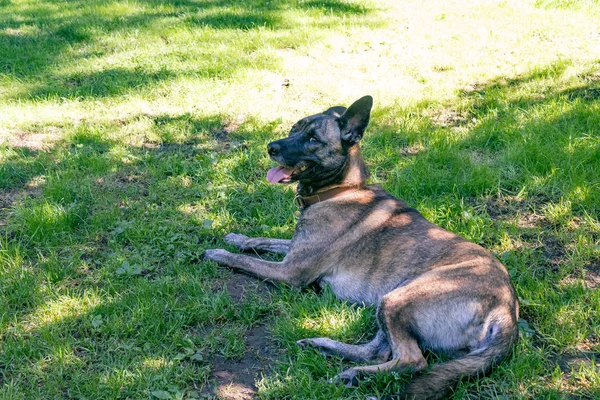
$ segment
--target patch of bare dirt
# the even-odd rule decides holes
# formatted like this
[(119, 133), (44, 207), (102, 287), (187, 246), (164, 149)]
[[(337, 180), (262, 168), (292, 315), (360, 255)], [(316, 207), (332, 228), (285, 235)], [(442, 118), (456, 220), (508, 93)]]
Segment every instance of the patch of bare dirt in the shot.
[(577, 345), (577, 349), (580, 351), (589, 352), (594, 352), (594, 349), (596, 349), (595, 354), (600, 357), (600, 343), (600, 335), (595, 333), (590, 333), (583, 342)]
[[(245, 337), (247, 349), (243, 357), (235, 360), (218, 355), (211, 360), (211, 378), (201, 394), (215, 397), (222, 400), (248, 400), (254, 398), (257, 389), (255, 383), (262, 373), (267, 373), (276, 355), (276, 349), (269, 331), (265, 325), (259, 325), (249, 330)], [(229, 294), (237, 303), (246, 299), (249, 291), (257, 293), (261, 301), (269, 301), (269, 293), (272, 286), (255, 278), (238, 273), (233, 273), (229, 279), (221, 282), (219, 286), (226, 289)]]
[(470, 153), (470, 157), (471, 161), (475, 164), (490, 164), (491, 162), (491, 157), (487, 154), (484, 152), (480, 150), (475, 150)]
[(551, 265), (553, 270), (558, 270), (558, 267), (563, 264), (567, 262), (567, 254), (565, 246), (560, 239), (555, 236), (547, 235), (540, 238), (542, 245), (542, 250), (543, 254), (546, 259)]
[(591, 351), (576, 351), (572, 352), (558, 355), (553, 361), (560, 368), (563, 373), (568, 374), (573, 370), (578, 370), (581, 365), (591, 366), (593, 362), (596, 363), (600, 362), (600, 353)]
[(575, 284), (580, 283), (585, 287), (589, 289), (596, 289), (600, 287), (600, 259), (587, 263), (583, 268), (583, 275), (570, 275), (563, 279), (561, 283), (565, 285), (571, 285)]
[(519, 215), (517, 225), (520, 228), (534, 228), (543, 225), (544, 221), (545, 221), (543, 217), (535, 213), (530, 213), (532, 214), (527, 214)]
[(6, 226), (8, 217), (11, 211), (12, 207), (27, 198), (39, 196), (42, 190), (38, 186), (40, 183), (41, 178), (35, 178), (23, 188), (19, 190), (4, 190), (0, 191), (0, 226)]
[(543, 260), (540, 264), (546, 272), (551, 272), (555, 273), (559, 272), (561, 266), (567, 263), (568, 260), (567, 247), (559, 237), (545, 231), (541, 232), (530, 229), (520, 235), (520, 244), (516, 247), (520, 247), (532, 249), (542, 256)]
[(400, 149), (401, 156), (402, 155), (407, 157), (410, 156), (414, 156), (418, 154), (419, 152), (423, 150), (422, 147), (418, 146), (407, 146), (409, 147), (404, 147)]
[(208, 395), (213, 395), (222, 400), (248, 400), (254, 398), (257, 389), (255, 383), (261, 374), (269, 370), (274, 354), (273, 344), (271, 336), (265, 326), (258, 326), (249, 330), (246, 336), (247, 350), (245, 354), (241, 359), (235, 360), (227, 359), (221, 356), (216, 356), (212, 361), (211, 382), (203, 389), (203, 394)]
[(210, 135), (216, 140), (217, 144), (212, 150), (217, 152), (223, 151), (234, 150), (240, 148), (246, 148), (246, 144), (238, 140), (234, 140), (231, 134), (237, 131), (242, 124), (243, 124), (245, 120), (245, 116), (239, 115), (238, 117), (219, 128), (211, 130)]
[(600, 260), (597, 260), (595, 264), (588, 264), (584, 269), (585, 272), (584, 276), (584, 280), (587, 287), (593, 289), (600, 287)]
[(487, 212), (494, 222), (499, 221), (507, 221), (514, 222), (521, 231), (520, 236), (521, 242), (519, 246), (525, 247), (539, 251), (545, 260), (544, 264), (550, 271), (557, 272), (560, 266), (566, 263), (568, 258), (567, 247), (563, 240), (555, 234), (551, 228), (551, 223), (536, 212), (549, 200), (541, 196), (525, 199), (514, 196), (499, 196), (488, 199), (484, 204)]
[(465, 86), (464, 86), (462, 90), (464, 94), (470, 94), (483, 91), (485, 89), (485, 85), (480, 83), (472, 83)]
[(144, 196), (148, 195), (148, 187), (149, 183), (147, 179), (144, 175), (133, 172), (127, 172), (123, 171), (117, 173), (113, 176), (109, 177), (101, 177), (96, 180), (96, 184), (101, 187), (116, 188), (120, 190), (124, 190), (130, 187), (134, 187), (139, 188)]
[(239, 117), (232, 121), (231, 121), (219, 128), (211, 130), (211, 134), (213, 138), (220, 142), (226, 141), (229, 139), (229, 135), (234, 132), (237, 131), (243, 122), (244, 121), (243, 116), (239, 116)]
[(466, 112), (460, 112), (450, 109), (441, 109), (443, 110), (438, 110), (431, 115), (430, 118), (434, 125), (445, 128), (459, 127), (467, 125), (469, 123), (470, 119)]
[(516, 196), (496, 196), (486, 201), (485, 207), (488, 214), (494, 221), (499, 220), (506, 220), (518, 217), (517, 226), (521, 228), (532, 228), (546, 225), (546, 222), (542, 216), (537, 214), (537, 210), (549, 200), (542, 197), (535, 197), (528, 199), (523, 199)]
[(47, 129), (46, 132), (38, 132), (34, 133), (17, 131), (0, 133), (0, 143), (4, 142), (8, 142), (9, 146), (16, 148), (25, 148), (34, 151), (42, 151), (51, 149), (60, 138), (58, 129)]
[(6, 28), (5, 30), (6, 34), (14, 36), (21, 36), (25, 35), (25, 31), (22, 29)]
[(143, 175), (139, 174), (118, 174), (115, 178), (115, 182), (116, 182), (121, 185), (126, 185), (134, 183), (142, 182), (143, 178)]
[(233, 273), (231, 277), (226, 281), (222, 282), (222, 287), (224, 287), (232, 298), (237, 302), (243, 301), (247, 296), (248, 289), (253, 289), (263, 300), (267, 301), (270, 291), (272, 287), (269, 283), (263, 282), (258, 279), (239, 273)]
[(18, 195), (18, 192), (14, 191), (0, 191), (0, 209), (8, 208), (14, 204), (16, 199)]
[(526, 204), (525, 200), (518, 198), (514, 196), (497, 196), (491, 198), (487, 200), (485, 204), (486, 210), (492, 219), (502, 219), (508, 216), (513, 215), (520, 211), (526, 210)]
[(15, 191), (0, 191), (0, 226), (4, 226), (7, 224), (6, 220), (8, 216), (10, 208), (15, 204), (17, 195)]

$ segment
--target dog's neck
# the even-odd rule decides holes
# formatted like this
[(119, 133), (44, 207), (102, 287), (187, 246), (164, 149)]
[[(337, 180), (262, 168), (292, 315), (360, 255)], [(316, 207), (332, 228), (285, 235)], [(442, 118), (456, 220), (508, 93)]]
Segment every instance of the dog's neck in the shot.
[(364, 186), (369, 176), (369, 174), (361, 154), (359, 145), (357, 144), (348, 150), (348, 158), (343, 168), (329, 181), (323, 184), (308, 182), (309, 183), (299, 182), (297, 189), (297, 193), (302, 196), (308, 196), (324, 192), (335, 188), (344, 187), (360, 187)]

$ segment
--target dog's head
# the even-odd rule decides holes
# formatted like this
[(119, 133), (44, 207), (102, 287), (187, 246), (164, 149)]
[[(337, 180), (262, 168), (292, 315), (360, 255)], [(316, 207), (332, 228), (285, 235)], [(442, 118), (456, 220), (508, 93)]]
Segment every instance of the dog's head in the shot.
[(343, 175), (348, 159), (350, 150), (360, 141), (369, 122), (373, 100), (371, 96), (365, 96), (355, 102), (347, 109), (343, 107), (333, 107), (322, 113), (303, 118), (293, 126), (287, 138), (281, 139), (268, 144), (269, 157), (280, 165), (269, 170), (267, 174), (267, 180), (272, 183), (289, 183), (294, 182), (331, 184)]

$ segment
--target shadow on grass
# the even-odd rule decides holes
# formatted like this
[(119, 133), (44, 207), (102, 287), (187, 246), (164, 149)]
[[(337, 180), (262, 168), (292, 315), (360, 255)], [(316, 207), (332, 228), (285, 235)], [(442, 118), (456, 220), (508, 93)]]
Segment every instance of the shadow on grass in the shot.
[[(4, 351), (0, 359), (0, 379), (18, 392), (37, 389), (47, 398), (70, 396), (133, 396), (154, 391), (200, 390), (208, 378), (210, 365), (201, 345), (203, 338), (185, 336), (192, 327), (229, 324), (256, 325), (264, 319), (266, 305), (246, 298), (234, 300), (216, 284), (221, 276), (209, 265), (198, 264), (203, 242), (210, 234), (177, 210), (178, 206), (208, 194), (206, 179), (211, 180), (212, 149), (199, 146), (225, 124), (218, 117), (199, 119), (186, 115), (178, 117), (156, 116), (151, 123), (161, 131), (186, 125), (191, 134), (180, 142), (168, 141), (169, 134), (136, 147), (127, 147), (83, 127), (47, 152), (21, 150), (14, 158), (27, 158), (27, 163), (1, 160), (6, 187), (15, 190), (42, 173), (49, 178), (40, 187), (42, 197), (19, 204), (5, 235), (9, 240), (0, 247), (1, 324), (0, 333)], [(77, 305), (44, 322), (37, 319), (37, 315), (52, 315), (55, 305), (72, 298)], [(40, 379), (27, 373), (25, 365), (45, 364), (53, 377)], [(101, 304), (87, 307), (88, 298), (97, 295), (92, 287), (98, 287), (110, 301), (102, 300)], [(185, 174), (199, 180), (196, 187), (178, 185), (175, 178)], [(121, 375), (144, 371), (135, 384), (119, 382)], [(14, 330), (8, 327), (16, 320), (32, 322), (33, 327)], [(63, 207), (65, 215), (78, 218), (79, 224), (63, 224), (59, 214)], [(69, 291), (58, 298), (46, 296), (49, 288)], [(10, 362), (15, 356), (29, 362), (17, 365)], [(201, 352), (195, 359), (190, 359), (189, 349)], [(14, 169), (20, 170), (18, 180), (10, 178)], [(84, 374), (85, 365), (95, 366)], [(109, 361), (114, 355), (120, 362)], [(41, 170), (32, 166), (41, 163)], [(13, 253), (7, 254), (6, 244)]]
[[(472, 103), (470, 114), (477, 121), (469, 129), (469, 133), (459, 146), (466, 149), (481, 151), (492, 158), (491, 166), (496, 167), (503, 190), (514, 193), (526, 187), (530, 195), (548, 196), (554, 201), (562, 197), (569, 198), (576, 212), (588, 211), (597, 218), (600, 214), (600, 195), (598, 175), (600, 171), (600, 150), (597, 128), (600, 124), (598, 109), (600, 102), (600, 77), (566, 85), (567, 87), (556, 90), (550, 80), (560, 80), (565, 69), (561, 62), (521, 78), (495, 81), (463, 96)], [(533, 85), (541, 86), (540, 90), (530, 95), (522, 95), (521, 90)], [(580, 196), (573, 196), (575, 191), (587, 188)], [(495, 166), (494, 158), (498, 161)]]
[(312, 1), (302, 1), (298, 3), (298, 7), (306, 9), (317, 9), (326, 14), (328, 13), (341, 16), (346, 15), (361, 15), (369, 13), (371, 10), (367, 7), (365, 5), (337, 0), (316, 0)]
[[(274, 187), (269, 199), (260, 194), (248, 202), (248, 192), (224, 180), (218, 164), (240, 179), (254, 182), (257, 178), (255, 166), (263, 151), (248, 150), (264, 147), (260, 143), (272, 137), (278, 124), (260, 125), (260, 133), (237, 127), (220, 116), (199, 118), (186, 114), (181, 116), (141, 115), (118, 123), (117, 127), (150, 119), (149, 131), (156, 133), (135, 146), (109, 139), (107, 134), (117, 126), (97, 127), (82, 124), (47, 151), (18, 150), (11, 158), (0, 161), (0, 180), (9, 191), (23, 188), (42, 175), (39, 197), (18, 202), (3, 234), (8, 240), (0, 249), (0, 267), (7, 270), (0, 276), (1, 296), (0, 335), (6, 350), (0, 357), (0, 372), (3, 382), (13, 382), (18, 393), (36, 387), (48, 396), (105, 394), (142, 393), (145, 385), (151, 390), (167, 390), (174, 386), (184, 390), (201, 390), (208, 378), (212, 356), (201, 349), (204, 338), (192, 336), (193, 346), (185, 337), (189, 332), (216, 325), (216, 340), (221, 340), (219, 332), (230, 324), (252, 326), (265, 324), (267, 303), (248, 297), (248, 291), (233, 300), (223, 289), (223, 273), (207, 263), (199, 263), (203, 249), (216, 245), (215, 230), (204, 227), (205, 209), (215, 215), (225, 212), (239, 216), (239, 225), (258, 215), (244, 215), (243, 205), (255, 210), (255, 204), (263, 202), (262, 208), (272, 207), (281, 195)], [(26, 372), (26, 365), (40, 365), (45, 359), (53, 378), (40, 380)], [(50, 321), (41, 321), (38, 315), (53, 315), (53, 309), (62, 301), (72, 301), (78, 306), (61, 312)], [(135, 385), (110, 382), (119, 381), (119, 374), (147, 370)], [(190, 347), (202, 353), (196, 360), (172, 360)], [(75, 312), (89, 302), (88, 295), (97, 296), (96, 288), (103, 292), (101, 303)], [(10, 328), (15, 321), (31, 321), (24, 330)], [(48, 291), (66, 290), (64, 297), (48, 296)], [(28, 363), (14, 365), (9, 362), (14, 357), (27, 359)], [(16, 254), (4, 259), (6, 245)], [(93, 365), (94, 371), (81, 374), (86, 365)], [(104, 357), (115, 357), (124, 362), (112, 363)], [(274, 350), (268, 356), (276, 357), (279, 352)], [(108, 375), (110, 383), (101, 384)]]
[[(177, 74), (167, 70), (162, 70), (154, 72), (149, 72), (142, 70), (129, 70), (122, 68), (113, 68), (91, 73), (78, 73), (62, 77), (57, 81), (51, 81), (46, 85), (28, 91), (27, 97), (42, 99), (56, 97), (63, 98), (98, 98), (116, 96), (137, 91), (145, 90), (154, 87), (163, 81), (174, 78)], [(200, 70), (195, 73), (202, 73)]]
[[(573, 209), (580, 213), (586, 210), (596, 217), (600, 214), (600, 194), (598, 177), (600, 173), (600, 151), (597, 128), (600, 124), (599, 101), (596, 93), (600, 87), (600, 79), (578, 79), (572, 83), (561, 81), (565, 67), (560, 63), (514, 79), (501, 78), (475, 85), (471, 90), (459, 93), (458, 104), (439, 110), (444, 104), (427, 104), (418, 106), (426, 110), (416, 113), (416, 119), (428, 114), (430, 119), (413, 126), (405, 124), (378, 127), (375, 119), (373, 127), (395, 134), (391, 140), (408, 149), (413, 146), (420, 150), (411, 155), (402, 149), (384, 161), (391, 169), (386, 175), (386, 184), (393, 192), (415, 204), (423, 197), (454, 193), (466, 198), (493, 194), (499, 192), (515, 195), (524, 189), (529, 196), (544, 196), (555, 202), (564, 196), (570, 200)], [(376, 145), (384, 152), (389, 152), (385, 142), (377, 137), (371, 141), (367, 132), (368, 146)], [(440, 122), (432, 110), (452, 117)], [(377, 158), (378, 148), (369, 148), (367, 153)], [(410, 119), (412, 112), (408, 111), (401, 119)], [(383, 114), (382, 119), (394, 120), (388, 115)], [(396, 161), (400, 167), (393, 167)]]
[[(294, 20), (285, 16), (291, 8), (312, 12), (321, 25), (330, 17), (339, 22), (340, 18), (353, 15), (358, 16), (365, 15), (371, 10), (365, 6), (333, 0), (297, 2), (293, 5), (280, 0), (274, 2), (209, 0), (201, 1), (182, 0), (173, 2), (146, 0), (131, 4), (109, 3), (98, 0), (87, 1), (56, 1), (36, 3), (20, 7), (8, 2), (1, 6), (5, 10), (0, 19), (0, 72), (20, 82), (32, 81), (32, 89), (12, 96), (17, 99), (41, 98), (58, 96), (71, 98), (115, 96), (152, 86), (159, 81), (183, 75), (218, 78), (227, 76), (238, 69), (255, 65), (257, 60), (247, 60), (242, 53), (234, 60), (211, 61), (206, 68), (182, 73), (165, 68), (161, 71), (148, 71), (145, 66), (138, 69), (108, 68), (101, 71), (84, 74), (72, 74), (60, 72), (91, 58), (99, 59), (112, 53), (111, 45), (102, 41), (117, 34), (123, 36), (123, 41), (136, 40), (139, 32), (149, 35), (149, 40), (162, 40), (169, 44), (173, 33), (192, 29), (233, 30), (242, 32), (261, 29), (290, 31), (294, 26)], [(204, 34), (202, 40), (222, 44), (222, 35), (216, 33), (213, 37)]]
[[(23, 332), (11, 331), (0, 358), (0, 369), (4, 382), (17, 382), (21, 389), (41, 386), (41, 390), (74, 391), (84, 380), (101, 382), (104, 376), (115, 377), (106, 392), (124, 386), (116, 377), (123, 370), (147, 367), (150, 378), (140, 386), (124, 387), (133, 396), (141, 391), (162, 390), (170, 381), (180, 388), (201, 387), (207, 376), (208, 364), (185, 359), (181, 369), (169, 363), (185, 346), (185, 330), (200, 326), (266, 323), (277, 315), (250, 303), (246, 314), (216, 293), (212, 283), (223, 273), (212, 264), (199, 261), (203, 249), (223, 246), (219, 238), (229, 231), (268, 236), (289, 236), (294, 222), (291, 190), (264, 182), (264, 175), (270, 164), (264, 152), (265, 144), (280, 134), (279, 123), (265, 124), (247, 120), (236, 126), (221, 115), (202, 118), (187, 115), (143, 115), (102, 127), (82, 126), (48, 152), (23, 150), (0, 162), (0, 180), (4, 189), (15, 190), (23, 187), (38, 175), (48, 177), (40, 186), (41, 196), (18, 207), (7, 227), (8, 244), (19, 250), (23, 263), (2, 276), (2, 336), (12, 324), (29, 320), (54, 300), (54, 291), (83, 295), (94, 289), (110, 295), (111, 301)], [(514, 80), (492, 81), (462, 95), (475, 121), (463, 126), (467, 132), (448, 144), (436, 142), (453, 128), (424, 123), (421, 132), (401, 124), (384, 127), (375, 121), (366, 139), (370, 165), (380, 152), (387, 152), (388, 141), (377, 136), (383, 131), (397, 147), (413, 145), (421, 133), (430, 141), (406, 163), (400, 149), (387, 163), (392, 170), (384, 184), (414, 204), (424, 197), (447, 203), (449, 193), (458, 193), (460, 198), (480, 199), (494, 196), (497, 191), (515, 193), (525, 189), (530, 195), (545, 194), (535, 208), (569, 199), (574, 216), (588, 214), (598, 220), (598, 180), (600, 165), (596, 80), (559, 90), (548, 85), (541, 96), (521, 97), (519, 89), (544, 81), (549, 74), (539, 72)], [(516, 233), (526, 242), (556, 246), (556, 254), (546, 254), (539, 248), (521, 256), (519, 249), (503, 258), (516, 283), (538, 279), (531, 262), (552, 268), (555, 257), (565, 258), (565, 242), (537, 236), (537, 220)], [(303, 308), (291, 309), (290, 313), (276, 318), (286, 319), (285, 343), (320, 332), (300, 319)], [(135, 146), (106, 138), (107, 134), (143, 120), (149, 120), (148, 135)], [(22, 367), (48, 359), (59, 359), (63, 339), (71, 361), (51, 363), (43, 376), (57, 377), (47, 386)], [(301, 370), (315, 382), (332, 371), (325, 360), (317, 370), (299, 361)], [(368, 316), (345, 328), (350, 336), (358, 336)], [(339, 304), (324, 302), (313, 313), (335, 313)], [(534, 318), (550, 318), (524, 303), (524, 316)], [(104, 366), (97, 355), (126, 360), (120, 365)], [(59, 218), (39, 219), (34, 212), (51, 217), (54, 212), (77, 221), (74, 225)], [(291, 301), (312, 303), (311, 295), (291, 295)], [(281, 397), (292, 396), (293, 385), (279, 387)], [(582, 196), (573, 196), (578, 186), (592, 183)], [(375, 380), (368, 384), (381, 388), (390, 382)], [(550, 76), (557, 80), (563, 72), (551, 68)], [(546, 271), (542, 275), (551, 282), (556, 271)], [(585, 294), (571, 293), (575, 301), (583, 301)], [(472, 158), (474, 151), (486, 153), (484, 158)], [(460, 220), (463, 216), (457, 211), (448, 218)], [(491, 208), (482, 213), (494, 220)], [(29, 361), (15, 364), (10, 361), (17, 358)]]

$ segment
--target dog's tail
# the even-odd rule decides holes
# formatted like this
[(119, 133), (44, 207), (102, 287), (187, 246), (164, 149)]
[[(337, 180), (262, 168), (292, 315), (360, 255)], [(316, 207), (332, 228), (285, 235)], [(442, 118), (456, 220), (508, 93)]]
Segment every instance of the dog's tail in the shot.
[(508, 318), (503, 320), (492, 322), (488, 327), (488, 334), (479, 348), (461, 357), (442, 363), (434, 364), (428, 371), (409, 382), (401, 394), (387, 399), (426, 400), (444, 399), (451, 389), (463, 378), (480, 376), (488, 373), (495, 364), (501, 361), (509, 355), (513, 345), (518, 337), (518, 329), (514, 320)]

